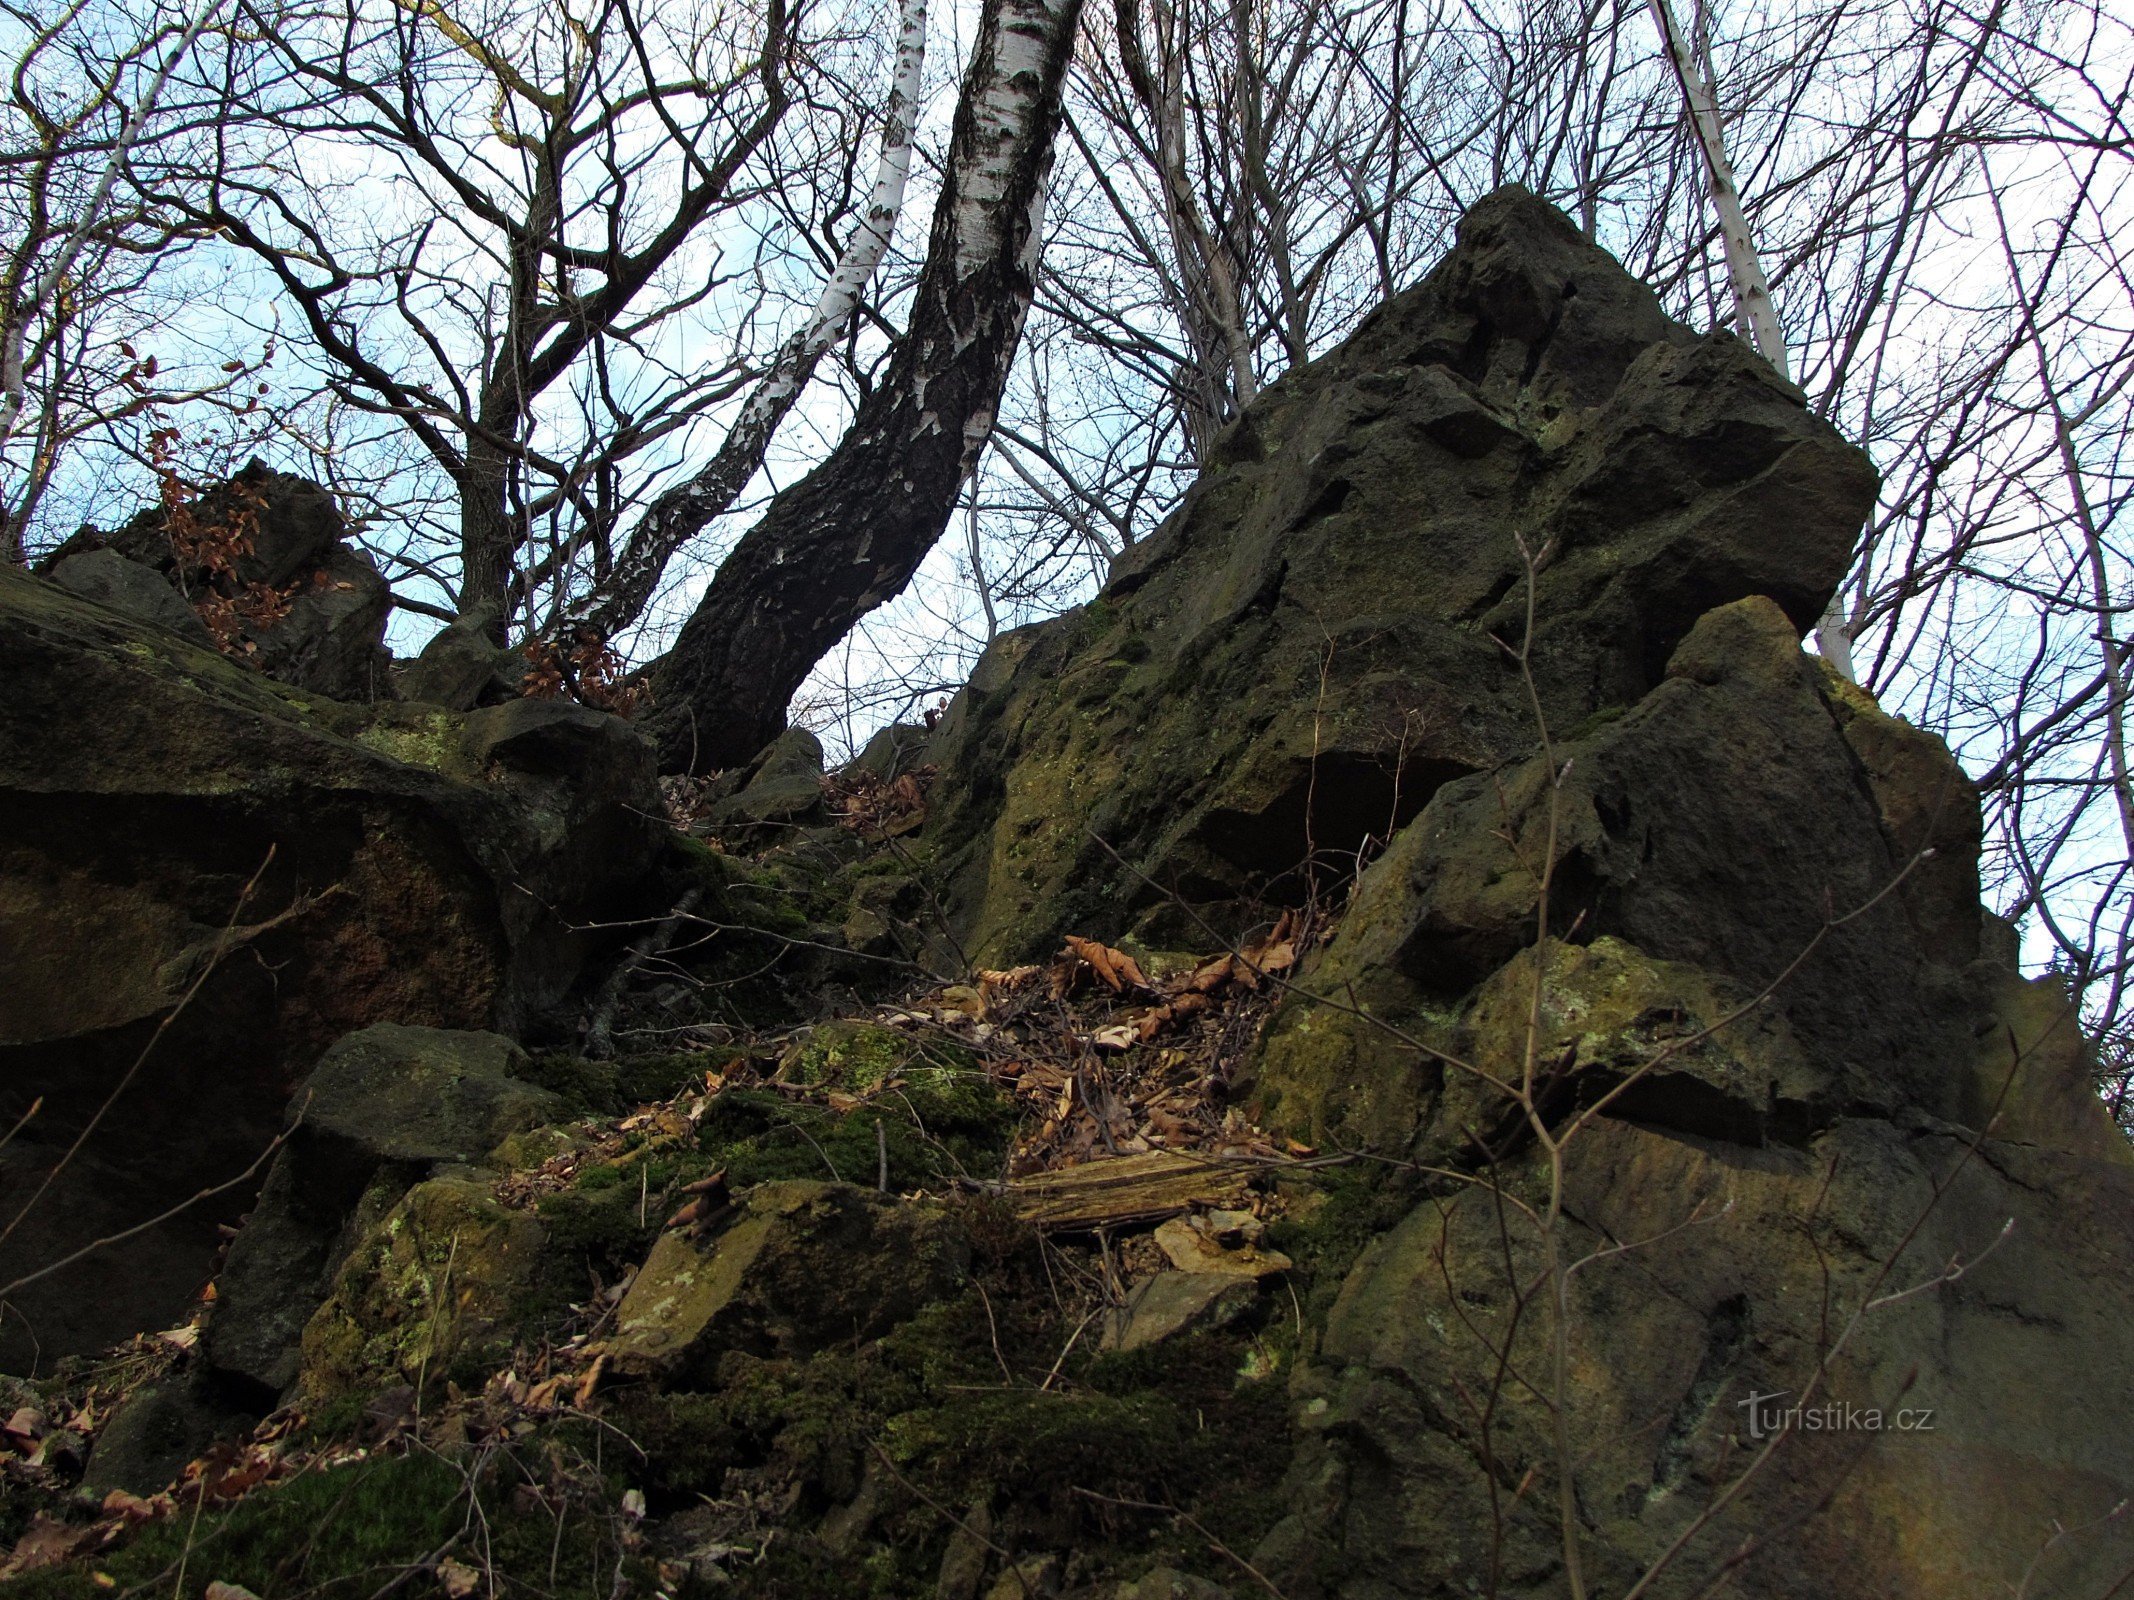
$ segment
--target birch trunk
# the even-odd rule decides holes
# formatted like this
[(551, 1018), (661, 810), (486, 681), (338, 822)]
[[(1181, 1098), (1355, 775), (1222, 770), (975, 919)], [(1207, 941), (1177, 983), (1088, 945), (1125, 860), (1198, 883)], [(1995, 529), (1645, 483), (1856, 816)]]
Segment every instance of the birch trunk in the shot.
[[(1649, 0), (1703, 154), (1737, 316), (1745, 336), (1783, 378), (1790, 380), (1790, 364), (1765, 274), (1726, 150), (1714, 87), (1682, 32), (1669, 0)], [(1817, 650), (1846, 681), (1856, 681), (1851, 637), (1844, 611), (1842, 586), (1832, 597), (1814, 631)]]
[(786, 341), (752, 391), (714, 456), (689, 479), (659, 495), (624, 544), (608, 574), (567, 614), (561, 630), (566, 637), (589, 632), (605, 640), (642, 615), (672, 558), (701, 531), (726, 512), (762, 464), (775, 432), (808, 384), (819, 361), (847, 331), (890, 243), (906, 192), (925, 59), (927, 0), (902, 0), (891, 91), (874, 182), (858, 224), (824, 285), (809, 321)]
[(902, 591), (954, 513), (963, 482), (990, 433), (1034, 289), (1045, 189), (1082, 0), (986, 0), (956, 113), (944, 179), (911, 316), (881, 385), (864, 401), (845, 437), (822, 464), (778, 498), (728, 557), (670, 652), (650, 672), (657, 699), (648, 721), (668, 770), (706, 770), (742, 762), (782, 729), (790, 696), (824, 653), (864, 615)]
[(1786, 349), (1774, 312), (1770, 293), (1724, 144), (1722, 127), (1713, 86), (1706, 77), (1678, 25), (1669, 0), (1649, 0), (1702, 149), (1737, 314), (1746, 337), (1783, 377), (1791, 378)]

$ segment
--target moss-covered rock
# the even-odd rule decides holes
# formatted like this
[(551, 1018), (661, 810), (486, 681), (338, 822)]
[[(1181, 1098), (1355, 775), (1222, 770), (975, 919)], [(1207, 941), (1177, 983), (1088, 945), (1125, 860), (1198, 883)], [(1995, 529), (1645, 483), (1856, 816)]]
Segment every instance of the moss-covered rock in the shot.
[[(1773, 1092), (1794, 1109), (1770, 1114), (1798, 1129), (1851, 1106), (1914, 1107), (1954, 1116), (1978, 998), (1966, 972), (1977, 955), (1978, 916), (1916, 909), (1905, 897), (1912, 857), (1891, 829), (1788, 619), (1772, 601), (1752, 597), (1703, 618), (1670, 660), (1667, 679), (1623, 715), (1522, 764), (1448, 785), (1363, 875), (1339, 933), (1270, 1030), (1255, 1082), (1266, 1112), (1287, 1125), (1396, 1148), (1432, 1114), (1447, 1070), (1419, 1045), (1457, 1053), (1466, 1043), (1456, 1023), (1476, 989), (1537, 938), (1547, 870), (1547, 930), (1581, 942), (1609, 935), (1669, 968), (1663, 989), (1700, 970), (1693, 984), (1744, 1002), (1770, 991), (1759, 1010), (1784, 1021), (1803, 1064), (1786, 1068)], [(1968, 880), (1975, 909), (1976, 856), (1952, 861), (1921, 907)], [(1907, 759), (1916, 775), (1930, 770), (1929, 753), (1914, 744)], [(1940, 772), (1962, 775), (1936, 743)], [(1936, 838), (1960, 852), (1962, 828)], [(1310, 995), (1345, 997), (1343, 1008), (1317, 1004)], [(1702, 1015), (1721, 1002), (1682, 1002)]]
[[(290, 687), (14, 569), (0, 569), (0, 838), (0, 1112), (10, 1126), (40, 1097), (41, 1113), (0, 1155), (10, 1186), (36, 1187), (137, 1059), (140, 1075), (8, 1245), (27, 1272), (244, 1172), (282, 1124), (291, 1087), (334, 1040), (374, 1022), (517, 1030), (568, 992), (586, 959), (618, 938), (588, 927), (649, 910), (659, 802), (647, 762), (544, 775), (499, 768), (479, 775), (451, 755), (441, 714), (338, 704)], [(236, 1188), (22, 1291), (44, 1361), (178, 1321), (250, 1195)], [(22, 1318), (0, 1319), (0, 1366), (26, 1365), (34, 1355)]]
[(535, 1216), (498, 1205), (487, 1175), (437, 1177), (416, 1185), (352, 1250), (337, 1272), (333, 1290), (303, 1330), (299, 1387), (310, 1404), (406, 1382), (420, 1389), (452, 1376), (477, 1383), (528, 1329), (538, 1304), (545, 1232)]
[(938, 1205), (884, 1198), (848, 1185), (788, 1180), (763, 1185), (748, 1193), (737, 1215), (706, 1239), (685, 1228), (663, 1233), (622, 1301), (607, 1349), (618, 1372), (663, 1374), (670, 1382), (700, 1381), (726, 1350), (793, 1353), (873, 1338), (959, 1285), (968, 1266), (969, 1246), (951, 1214)]
[(1344, 874), (1360, 846), (1405, 824), (1444, 782), (1512, 760), (1535, 738), (1528, 690), (1511, 652), (1526, 622), (1522, 537), (1539, 562), (1531, 658), (1540, 704), (1559, 729), (1645, 695), (1700, 614), (1746, 594), (1772, 595), (1797, 628), (1813, 621), (1842, 571), (1876, 483), (1869, 466), (1739, 339), (1691, 333), (1551, 206), (1505, 189), (1470, 212), (1453, 253), (1421, 284), (1381, 306), (1340, 349), (1271, 385), (1214, 447), (1205, 472), (1164, 528), (1123, 555), (1098, 601), (1074, 614), (997, 640), (944, 720), (929, 757), (942, 765), (927, 832), (952, 870), (949, 903), (964, 948), (991, 964), (1044, 956), (1064, 931), (1114, 938), (1145, 920), (1154, 939), (1206, 936), (1168, 904), (1172, 894), (1233, 925), (1253, 896), (1292, 899)]
[[(1802, 1148), (1744, 1146), (1604, 1118), (1570, 1144), (1558, 1248), (1569, 1265), (1566, 1411), (1586, 1573), (1595, 1593), (1621, 1593), (1680, 1536), (1689, 1540), (1651, 1593), (1693, 1594), (1746, 1539), (1785, 1526), (1789, 1535), (1733, 1581), (1755, 1597), (1984, 1593), (2018, 1584), (2033, 1559), (2061, 1593), (2102, 1592), (2134, 1556), (2134, 1534), (2097, 1518), (2121, 1501), (2134, 1461), (2118, 1431), (2073, 1424), (2134, 1406), (2117, 1349), (2129, 1324), (2123, 1285), (2101, 1294), (2091, 1273), (2124, 1246), (2109, 1235), (2134, 1209), (2130, 1168), (2003, 1143), (1969, 1156), (1965, 1138), (1846, 1118)], [(1291, 1516), (1253, 1559), (1288, 1593), (1420, 1595), (1444, 1592), (1501, 1562), (1500, 1594), (1540, 1599), (1563, 1594), (1545, 1258), (1534, 1218), (1547, 1196), (1545, 1162), (1532, 1155), (1496, 1168), (1507, 1201), (1479, 1183), (1427, 1202), (1363, 1253), (1294, 1389), (1302, 1435)], [(1721, 1501), (1791, 1405), (1814, 1407), (1770, 1464)], [(1885, 1301), (1881, 1297), (1930, 1282), (1954, 1260), (1969, 1264), (1961, 1282)], [(1492, 1500), (1484, 1455), (1505, 1484), (1534, 1479), (1527, 1496)], [(2049, 1542), (2054, 1521), (2091, 1524), (2089, 1537)], [(1770, 1414), (1752, 1426), (1745, 1404), (1754, 1395)]]
[(206, 1361), (223, 1381), (265, 1404), (298, 1375), (298, 1338), (332, 1284), (353, 1238), (434, 1168), (478, 1161), (508, 1137), (557, 1119), (562, 1109), (558, 1096), (518, 1078), (527, 1058), (511, 1042), (495, 1034), (380, 1024), (351, 1035), (332, 1048), (300, 1090), (299, 1119), (276, 1158), (252, 1215), (230, 1250), (203, 1345)]

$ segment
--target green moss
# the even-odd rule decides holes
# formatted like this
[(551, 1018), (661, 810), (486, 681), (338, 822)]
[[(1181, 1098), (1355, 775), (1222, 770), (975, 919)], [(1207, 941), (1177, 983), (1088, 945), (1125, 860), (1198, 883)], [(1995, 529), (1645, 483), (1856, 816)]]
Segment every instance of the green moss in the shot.
[(901, 1084), (843, 1115), (815, 1102), (792, 1100), (765, 1090), (729, 1090), (717, 1098), (699, 1128), (699, 1147), (713, 1162), (726, 1167), (735, 1186), (783, 1178), (825, 1178), (872, 1184), (883, 1148), (887, 1150), (891, 1189), (941, 1188), (957, 1177), (997, 1174), (1019, 1113), (975, 1072), (958, 1073), (945, 1068), (905, 1073)]
[(337, 1275), (334, 1292), (304, 1330), (302, 1385), (307, 1396), (317, 1399), (373, 1390), (402, 1381), (423, 1385), (451, 1379), (479, 1381), (542, 1307), (544, 1230), (533, 1217), (498, 1206), (486, 1180), (448, 1177), (420, 1183), (364, 1238)]
[[(624, 1551), (614, 1507), (622, 1482), (592, 1467), (593, 1440), (552, 1428), (479, 1465), (425, 1452), (377, 1455), (332, 1469), (307, 1472), (195, 1517), (183, 1514), (148, 1525), (130, 1542), (94, 1558), (31, 1574), (7, 1586), (12, 1600), (106, 1600), (112, 1593), (154, 1593), (175, 1600), (199, 1600), (210, 1580), (239, 1585), (268, 1600), (360, 1600), (445, 1550), (478, 1569), (486, 1559), (495, 1572), (498, 1592), (543, 1594), (645, 1592), (653, 1575), (643, 1557)], [(410, 1594), (436, 1594), (435, 1580), (419, 1573)], [(542, 1490), (539, 1499), (516, 1493), (528, 1483)]]
[(390, 759), (438, 773), (459, 776), (469, 770), (460, 746), (463, 720), (448, 712), (438, 710), (404, 711), (395, 708), (354, 733), (355, 742)]
[(203, 1513), (196, 1526), (190, 1517), (174, 1517), (151, 1525), (133, 1542), (96, 1560), (33, 1573), (9, 1586), (10, 1600), (88, 1600), (110, 1592), (92, 1580), (99, 1570), (117, 1582), (117, 1588), (173, 1592), (181, 1563), (187, 1576), (179, 1600), (197, 1600), (210, 1578), (243, 1586), (266, 1600), (298, 1595), (366, 1597), (387, 1575), (424, 1559), (463, 1523), (462, 1476), (454, 1466), (430, 1455), (375, 1458), (330, 1471), (311, 1473), (245, 1498), (228, 1510)]

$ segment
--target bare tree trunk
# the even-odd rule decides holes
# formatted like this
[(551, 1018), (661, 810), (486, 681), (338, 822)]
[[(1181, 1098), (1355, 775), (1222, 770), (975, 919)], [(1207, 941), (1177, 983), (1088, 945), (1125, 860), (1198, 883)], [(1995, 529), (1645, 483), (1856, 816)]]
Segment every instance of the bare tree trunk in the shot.
[(1712, 201), (1719, 225), (1736, 310), (1747, 338), (1783, 377), (1791, 378), (1785, 344), (1776, 319), (1769, 289), (1725, 148), (1715, 93), (1678, 24), (1669, 0), (1650, 0), (1704, 155)]
[[(1743, 333), (1782, 377), (1791, 378), (1788, 356), (1768, 285), (1725, 146), (1714, 86), (1681, 30), (1669, 0), (1649, 0), (1704, 156), (1713, 207), (1718, 221), (1733, 300)], [(1857, 681), (1841, 588), (1833, 595), (1814, 631), (1818, 652), (1846, 681)]]
[(927, 0), (902, 0), (894, 73), (875, 179), (860, 221), (823, 288), (811, 319), (784, 344), (749, 396), (720, 447), (709, 462), (685, 482), (660, 494), (629, 537), (608, 576), (570, 610), (560, 631), (610, 637), (642, 614), (674, 554), (727, 510), (761, 466), (773, 435), (808, 383), (819, 360), (849, 328), (889, 244), (902, 207), (910, 167), (917, 101), (923, 80), (927, 22)]
[(965, 478), (988, 437), (1030, 304), (1041, 245), (1042, 208), (1081, 0), (986, 0), (958, 106), (941, 196), (909, 323), (881, 385), (865, 399), (844, 439), (821, 465), (779, 497), (729, 556), (669, 653), (651, 669), (656, 701), (648, 721), (668, 769), (717, 768), (744, 760), (782, 729), (790, 696), (824, 653), (861, 617), (902, 591), (951, 518)]

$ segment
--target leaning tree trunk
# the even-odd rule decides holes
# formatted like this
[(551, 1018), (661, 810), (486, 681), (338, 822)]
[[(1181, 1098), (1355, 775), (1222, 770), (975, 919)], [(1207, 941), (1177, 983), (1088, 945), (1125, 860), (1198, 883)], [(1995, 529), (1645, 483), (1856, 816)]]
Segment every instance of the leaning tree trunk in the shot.
[(556, 631), (566, 639), (590, 635), (605, 640), (637, 619), (649, 603), (670, 561), (700, 532), (725, 513), (763, 464), (772, 437), (811, 379), (819, 360), (849, 328), (888, 246), (901, 210), (909, 172), (918, 99), (923, 85), (927, 23), (927, 0), (901, 0), (896, 60), (875, 179), (859, 223), (826, 280), (811, 318), (783, 345), (747, 399), (718, 451), (687, 480), (661, 494), (631, 533), (609, 572), (572, 608)]
[(648, 720), (667, 770), (706, 770), (742, 762), (782, 729), (789, 698), (810, 670), (856, 621), (903, 590), (953, 514), (962, 484), (990, 432), (1033, 292), (1044, 195), (1081, 0), (986, 0), (957, 109), (944, 181), (910, 319), (882, 384), (865, 399), (844, 439), (823, 463), (778, 498), (727, 558), (670, 652), (651, 669), (656, 704)]

